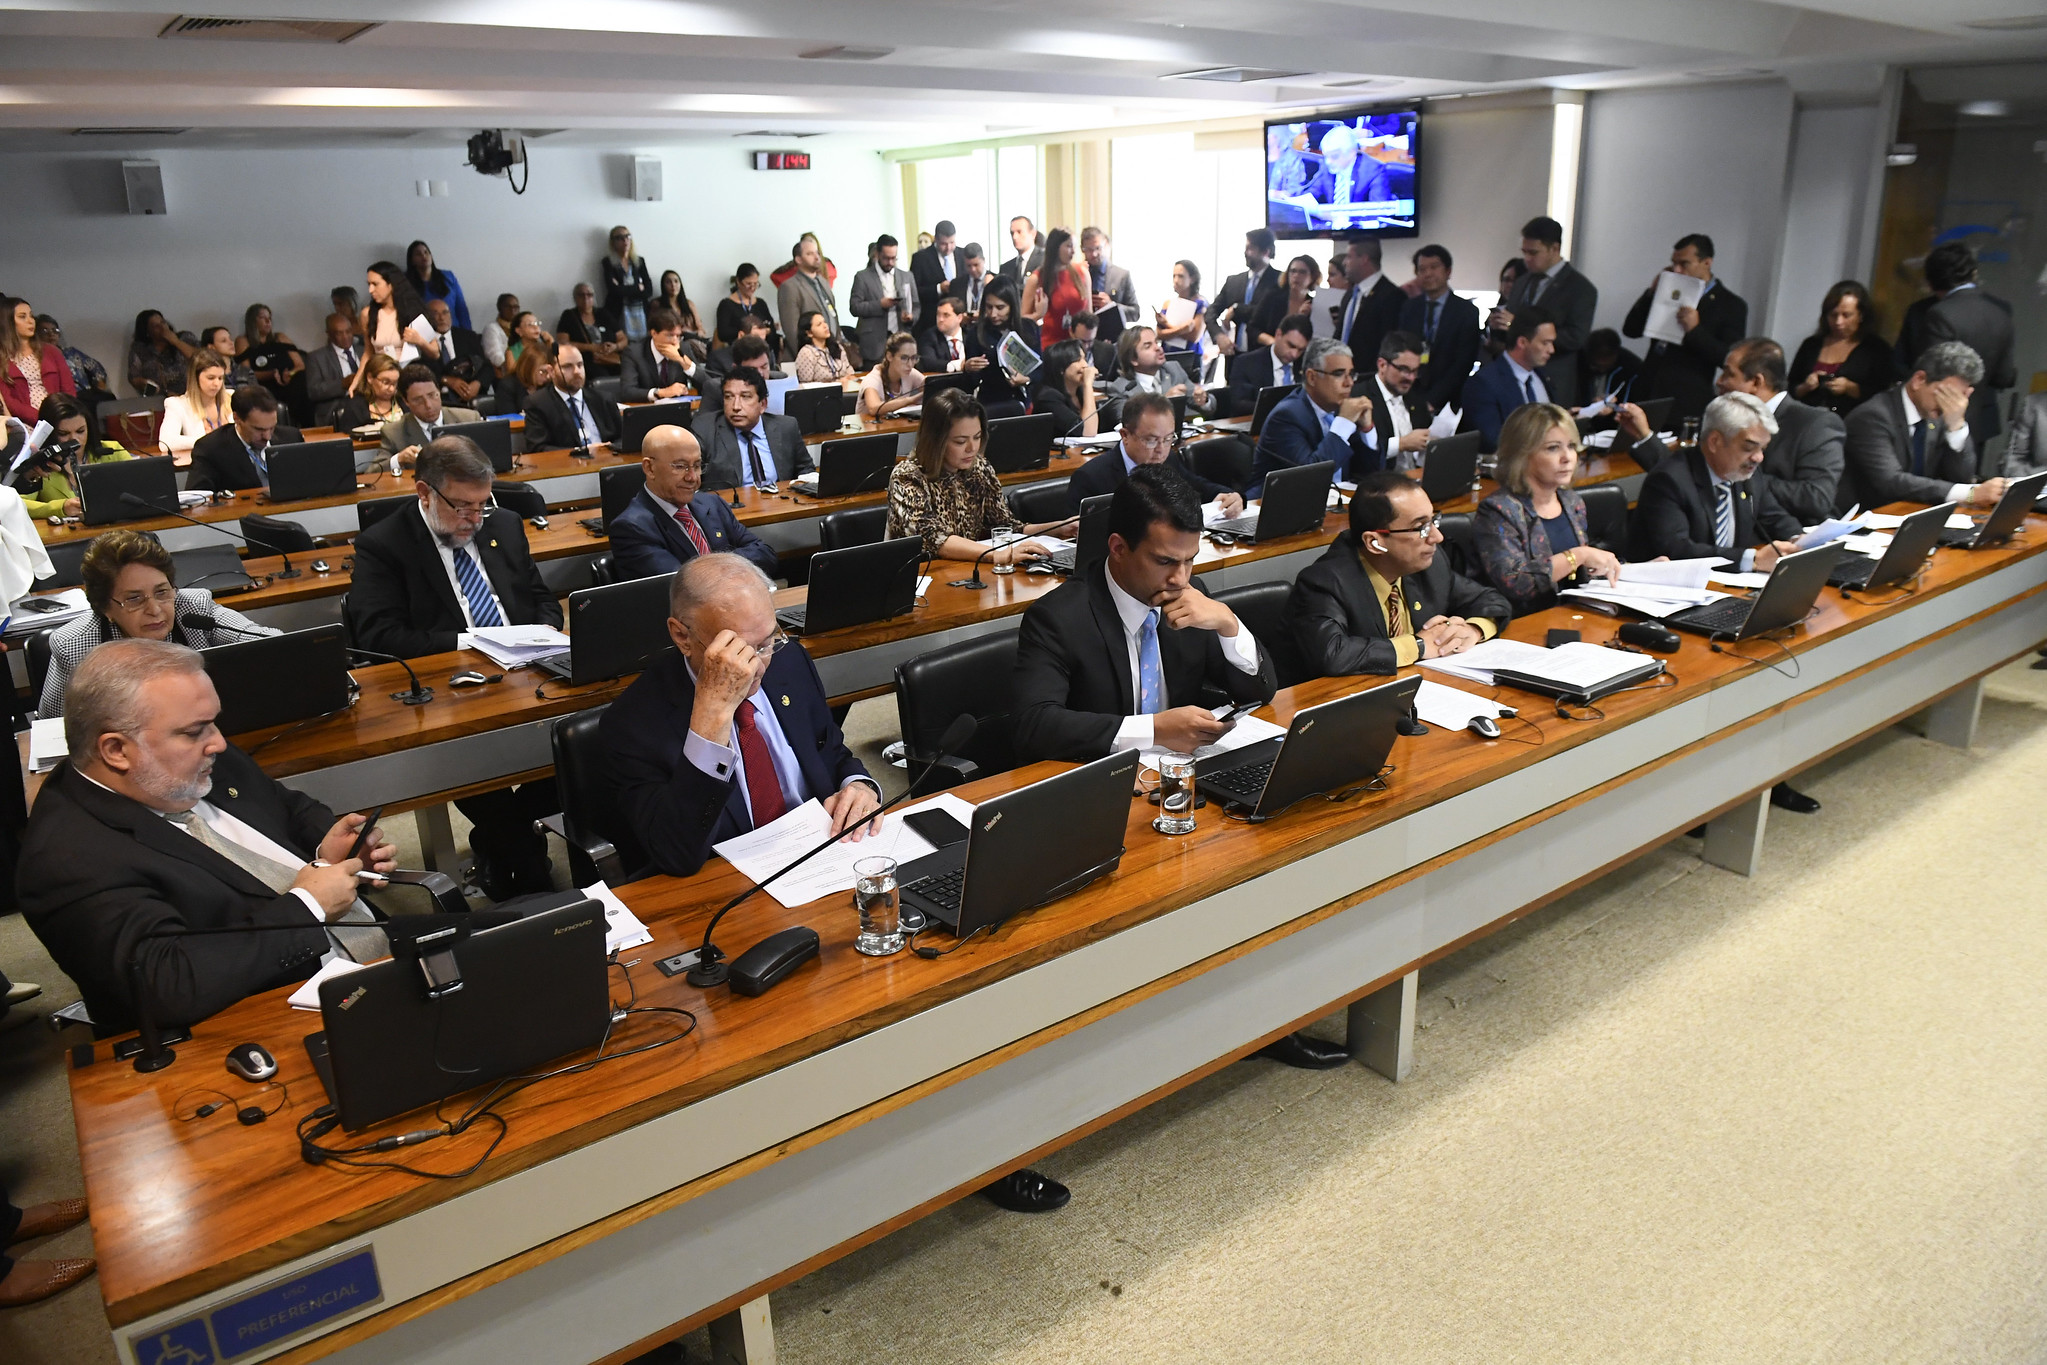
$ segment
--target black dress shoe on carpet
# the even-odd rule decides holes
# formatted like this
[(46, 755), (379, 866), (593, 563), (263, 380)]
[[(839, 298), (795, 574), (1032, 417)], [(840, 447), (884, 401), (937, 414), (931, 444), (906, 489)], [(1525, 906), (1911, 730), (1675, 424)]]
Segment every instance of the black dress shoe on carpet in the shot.
[(1005, 1210), (1021, 1213), (1045, 1213), (1064, 1207), (1070, 1200), (1070, 1191), (1063, 1185), (1033, 1170), (1023, 1169), (1001, 1178), (982, 1189), (980, 1193)]
[(1350, 1055), (1343, 1047), (1317, 1039), (1302, 1033), (1295, 1033), (1287, 1036), (1259, 1050), (1256, 1055), (1296, 1068), (1320, 1070), (1337, 1068), (1350, 1061)]
[(1815, 814), (1821, 809), (1821, 802), (1792, 788), (1788, 783), (1779, 782), (1773, 786), (1770, 797), (1770, 804), (1775, 807), (1800, 814)]

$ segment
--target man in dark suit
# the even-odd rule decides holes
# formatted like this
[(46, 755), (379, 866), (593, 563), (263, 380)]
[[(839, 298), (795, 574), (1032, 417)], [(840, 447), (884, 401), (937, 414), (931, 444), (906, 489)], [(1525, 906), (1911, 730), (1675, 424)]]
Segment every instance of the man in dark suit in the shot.
[(1521, 256), (1527, 271), (1517, 280), (1489, 326), (1505, 331), (1515, 312), (1530, 306), (1541, 306), (1555, 327), (1554, 351), (1543, 371), (1552, 400), (1569, 408), (1583, 401), (1583, 384), (1578, 360), (1593, 327), (1598, 297), (1597, 287), (1564, 258), (1561, 250), (1562, 228), (1556, 220), (1545, 216), (1532, 219), (1522, 228)]
[(1931, 505), (1952, 501), (1979, 507), (1994, 506), (2007, 484), (2002, 476), (1975, 482), (1978, 455), (1967, 416), (1975, 385), (1983, 379), (1982, 359), (1962, 342), (1936, 343), (1920, 357), (1910, 378), (1854, 408), (1846, 422), (1845, 471), (1835, 503), (1843, 510), (1855, 504), (1874, 509), (1896, 500)]
[(480, 395), (490, 388), (494, 370), (483, 350), (481, 337), (471, 328), (456, 326), (445, 298), (433, 298), (425, 303), (425, 316), (439, 343), (440, 353), (434, 358), (421, 357), (421, 363), (427, 363), (454, 407), (474, 408)]
[(1760, 472), (1769, 477), (1776, 502), (1804, 525), (1817, 525), (1832, 515), (1844, 465), (1845, 430), (1841, 419), (1830, 411), (1799, 402), (1785, 393), (1786, 363), (1781, 346), (1767, 337), (1748, 337), (1731, 346), (1715, 385), (1719, 393), (1746, 392), (1763, 403), (1779, 425), (1766, 450)]
[(782, 572), (776, 551), (738, 521), (720, 497), (702, 491), (703, 457), (695, 437), (679, 425), (654, 427), (643, 440), (641, 453), (646, 482), (624, 510), (607, 524), (615, 576), (621, 580), (642, 578), (670, 572), (696, 556), (724, 551), (740, 554), (772, 577)]
[(552, 383), (530, 394), (525, 401), (525, 445), (528, 450), (579, 448), (616, 441), (622, 425), (617, 403), (586, 389), (584, 360), (579, 347), (565, 343), (558, 348)]
[(1245, 506), (1243, 496), (1196, 473), (1175, 446), (1176, 425), (1171, 400), (1160, 394), (1140, 391), (1121, 405), (1120, 444), (1091, 458), (1067, 481), (1071, 510), (1077, 515), (1085, 498), (1113, 493), (1137, 467), (1156, 465), (1170, 467), (1182, 476), (1203, 502), (1219, 501), (1226, 516), (1239, 516)]
[[(1358, 145), (1356, 129), (1340, 124), (1325, 133), (1318, 148), (1322, 158), (1321, 168), (1302, 193), (1304, 199), (1318, 206), (1337, 206), (1398, 198), (1386, 166), (1364, 154)], [(1310, 224), (1334, 230), (1349, 228), (1374, 215), (1309, 213)]]
[(1496, 590), (1456, 572), (1447, 555), (1437, 555), (1443, 536), (1431, 500), (1418, 483), (1399, 472), (1383, 469), (1360, 478), (1349, 507), (1349, 529), (1339, 535), (1322, 557), (1299, 573), (1283, 615), (1285, 626), (1311, 676), (1390, 674), (1421, 659), (1460, 653), (1495, 635), (1513, 614), (1510, 603)]
[(699, 413), (691, 426), (703, 454), (706, 482), (715, 490), (747, 485), (764, 486), (794, 479), (815, 467), (795, 418), (766, 413), (767, 381), (757, 368), (741, 363), (721, 386), (717, 408)]
[(699, 366), (682, 343), (682, 320), (673, 310), (659, 304), (646, 312), (648, 335), (629, 344), (621, 355), (620, 398), (633, 402), (651, 402), (674, 398), (690, 392), (697, 382)]
[[(963, 314), (970, 317), (977, 313), (993, 274), (985, 252), (980, 244), (969, 242), (959, 250), (961, 265), (959, 275), (945, 287), (944, 293), (959, 300), (963, 306)], [(932, 315), (935, 324), (935, 311)]]
[[(917, 251), (911, 256), (909, 272), (915, 288), (914, 315), (909, 318), (909, 329), (920, 336), (932, 328), (938, 298), (966, 273), (964, 257), (955, 249), (956, 227), (949, 219), (934, 224), (932, 244)], [(870, 352), (864, 340), (861, 347), (864, 355), (879, 355), (879, 350)]]
[(1368, 396), (1372, 399), (1373, 429), (1365, 436), (1366, 444), (1378, 453), (1385, 468), (1414, 471), (1421, 467), (1429, 440), (1428, 426), (1416, 424), (1415, 416), (1409, 405), (1409, 395), (1420, 374), (1423, 343), (1418, 335), (1395, 329), (1382, 339)]
[(1481, 339), (1481, 323), (1475, 304), (1451, 291), (1452, 256), (1446, 247), (1430, 243), (1414, 253), (1412, 261), (1418, 293), (1404, 301), (1397, 328), (1423, 339), (1423, 371), (1409, 396), (1431, 416), (1457, 404), (1478, 357)]
[(269, 456), (277, 446), (300, 441), (298, 429), (280, 423), (278, 401), (261, 385), (247, 385), (235, 391), (230, 405), (234, 420), (194, 442), (186, 486), (194, 490), (230, 492), (269, 486)]
[(1346, 274), (1351, 283), (1337, 310), (1337, 336), (1348, 344), (1354, 356), (1366, 358), (1366, 365), (1375, 356), (1386, 333), (1395, 329), (1407, 300), (1405, 293), (1387, 279), (1382, 270), (1382, 244), (1376, 236), (1354, 232), (1346, 242)]
[[(1715, 393), (1715, 382), (1730, 346), (1747, 334), (1747, 304), (1713, 274), (1714, 245), (1707, 235), (1694, 233), (1679, 239), (1672, 251), (1668, 271), (1707, 282), (1696, 306), (1678, 308), (1677, 321), (1684, 334), (1681, 344), (1652, 339), (1633, 398), (1636, 402), (1665, 397), (1674, 399), (1673, 414), (1676, 419), (1699, 416)], [(1629, 311), (1621, 331), (1629, 338), (1642, 338), (1657, 287), (1654, 280)]]
[[(374, 831), (360, 860), (346, 858), (365, 817), (342, 815), (272, 779), (211, 726), (220, 702), (197, 652), (167, 642), (123, 638), (98, 646), (79, 667), (67, 688), (65, 721), (68, 755), (42, 787), (24, 834), (19, 866), (20, 899), (27, 922), (80, 991), (98, 1034), (108, 1036), (137, 1026), (137, 1005), (129, 965), (137, 960), (153, 1020), (164, 1025), (191, 1025), (255, 993), (306, 978), (330, 952), (382, 956), (389, 950), (357, 901), (357, 870), (391, 871), (396, 850)], [(276, 926), (264, 933), (148, 938), (160, 930)], [(336, 939), (322, 926), (348, 918)]]
[(919, 370), (928, 373), (977, 373), (986, 370), (991, 363), (986, 349), (965, 325), (966, 305), (956, 296), (947, 293), (938, 300), (933, 327), (924, 333), (919, 343)]
[(732, 370), (738, 362), (733, 352), (750, 338), (761, 346), (759, 354), (766, 359), (765, 374), (779, 375), (780, 371), (773, 365), (773, 352), (769, 342), (773, 329), (768, 320), (753, 313), (742, 314), (732, 345), (712, 349), (705, 359), (706, 382), (703, 390), (708, 405), (714, 401), (710, 395), (713, 386)]
[(1757, 473), (1779, 424), (1759, 398), (1738, 391), (1714, 399), (1704, 414), (1697, 448), (1659, 461), (1645, 480), (1630, 518), (1631, 560), (1714, 558), (1735, 564), (1740, 571), (1770, 572), (1779, 557), (1793, 551), (1801, 530), (1798, 520), (1776, 501), (1770, 476)]
[[(492, 473), (489, 459), (467, 437), (442, 437), (422, 449), (415, 467), (416, 506), (392, 512), (360, 534), (354, 542), (353, 582), (345, 613), (351, 639), (364, 650), (410, 659), (468, 647), (468, 633), (478, 627), (541, 624), (559, 628), (564, 620), (561, 605), (533, 562), (519, 516), (490, 506)], [(495, 900), (553, 889), (544, 837), (535, 833), (531, 822), (560, 810), (551, 778), (522, 787), (459, 799), (456, 804), (472, 822), (471, 843), (479, 885)]]
[(1040, 269), (1043, 261), (1042, 235), (1038, 234), (1031, 219), (1023, 216), (1011, 218), (1008, 229), (1015, 254), (1001, 264), (997, 273), (1009, 281), (1013, 290), (1020, 290), (1023, 277)]
[(1896, 353), (1900, 370), (1909, 370), (1929, 347), (1941, 341), (1959, 341), (1975, 351), (1984, 366), (1984, 379), (1976, 385), (1967, 416), (1971, 437), (1980, 454), (2001, 431), (2000, 394), (2015, 385), (2014, 328), (2010, 304), (1984, 291), (1977, 282), (1977, 258), (1965, 242), (1947, 242), (1930, 251), (1922, 271), (1935, 296), (1912, 305), (1900, 334)]
[(1353, 480), (1382, 466), (1380, 454), (1366, 443), (1360, 428), (1370, 429), (1374, 421), (1371, 398), (1351, 395), (1357, 369), (1350, 348), (1326, 337), (1311, 342), (1303, 356), (1303, 387), (1277, 404), (1268, 416), (1254, 454), (1254, 481), (1247, 496), (1260, 497), (1265, 477), (1274, 470), (1327, 461), (1335, 462), (1337, 480)]
[(1524, 404), (1555, 401), (1542, 374), (1553, 353), (1557, 329), (1543, 308), (1525, 304), (1511, 317), (1506, 330), (1509, 348), (1479, 368), (1466, 382), (1463, 389), (1461, 430), (1478, 430), (1483, 451), (1495, 451), (1505, 419)]
[(1300, 381), (1300, 362), (1313, 336), (1312, 316), (1304, 313), (1283, 317), (1276, 326), (1273, 343), (1238, 356), (1229, 365), (1228, 376), (1232, 415), (1248, 417), (1253, 414), (1259, 392), (1266, 387), (1297, 385)]
[(363, 361), (363, 344), (354, 336), (354, 319), (337, 311), (326, 319), (327, 344), (306, 351), (306, 392), (315, 424), (328, 422), (332, 408), (345, 397), (350, 380)]
[(1285, 294), (1285, 279), (1270, 263), (1277, 247), (1273, 232), (1261, 227), (1246, 232), (1244, 252), (1245, 271), (1230, 275), (1206, 312), (1210, 334), (1217, 337), (1225, 354), (1248, 353), (1256, 344), (1257, 329), (1253, 324), (1270, 296)]

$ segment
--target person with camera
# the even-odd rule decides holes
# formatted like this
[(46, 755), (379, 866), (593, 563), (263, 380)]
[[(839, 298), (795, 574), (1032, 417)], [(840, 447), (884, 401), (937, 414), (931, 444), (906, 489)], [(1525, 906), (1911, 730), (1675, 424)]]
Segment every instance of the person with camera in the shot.
[(48, 422), (53, 430), (40, 448), (11, 478), (12, 485), (21, 492), (28, 514), (35, 519), (76, 518), (82, 513), (76, 486), (76, 470), (79, 464), (132, 459), (130, 452), (100, 436), (92, 412), (73, 395), (55, 393), (47, 396), (38, 411), (38, 422)]

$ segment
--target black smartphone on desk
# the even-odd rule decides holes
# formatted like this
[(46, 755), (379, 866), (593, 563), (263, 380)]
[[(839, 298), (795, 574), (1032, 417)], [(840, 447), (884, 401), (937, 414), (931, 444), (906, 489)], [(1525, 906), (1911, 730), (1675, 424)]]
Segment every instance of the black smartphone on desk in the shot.
[(1546, 647), (1552, 649), (1564, 644), (1581, 642), (1582, 638), (1581, 631), (1567, 629), (1551, 629), (1547, 632)]
[(924, 839), (937, 850), (967, 840), (970, 832), (950, 812), (935, 808), (912, 812), (904, 817), (904, 825)]

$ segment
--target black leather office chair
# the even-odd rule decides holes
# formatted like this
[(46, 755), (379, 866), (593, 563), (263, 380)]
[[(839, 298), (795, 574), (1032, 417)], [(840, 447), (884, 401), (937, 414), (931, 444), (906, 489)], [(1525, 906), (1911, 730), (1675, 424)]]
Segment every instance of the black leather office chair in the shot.
[(1589, 541), (1597, 545), (1618, 550), (1627, 546), (1629, 506), (1626, 494), (1619, 483), (1606, 483), (1586, 486), (1577, 490), (1585, 505)]
[(83, 558), (93, 541), (86, 539), (46, 547), (55, 572), (49, 578), (36, 580), (33, 586), (36, 591), (49, 591), (82, 585), (81, 567)]
[(620, 401), (622, 381), (618, 375), (590, 379), (589, 386), (592, 393), (615, 404)]
[(1012, 511), (1023, 524), (1034, 524), (1062, 521), (1072, 515), (1068, 499), (1068, 477), (1012, 487), (1005, 494)]
[(239, 532), (250, 544), (250, 554), (258, 556), (312, 552), (315, 548), (315, 540), (309, 531), (298, 522), (285, 518), (251, 514), (240, 518)]
[(523, 519), (546, 515), (547, 506), (545, 496), (530, 483), (518, 481), (494, 480), (492, 484), (492, 496), (500, 507), (510, 510)]
[(39, 631), (27, 637), (25, 662), (28, 680), (27, 707), (34, 710), (40, 700), (48, 673), (52, 655), (49, 637), (53, 631)]
[(612, 553), (603, 553), (592, 558), (589, 565), (590, 586), (605, 586), (616, 582), (614, 570)]
[(1473, 516), (1468, 513), (1446, 513), (1441, 515), (1441, 530), (1445, 543), (1442, 549), (1450, 554), (1452, 567), (1459, 573), (1482, 582), (1487, 581), (1483, 562), (1478, 552)]
[(1215, 437), (1189, 443), (1186, 448), (1189, 463), (1196, 473), (1209, 480), (1240, 492), (1249, 486), (1254, 475), (1252, 444), (1243, 438)]
[[(923, 773), (925, 763), (938, 757), (937, 769), (923, 784), (926, 791), (1014, 768), (1017, 762), (1013, 746), (1012, 696), (1017, 640), (1015, 632), (995, 632), (934, 650), (899, 664), (895, 671), (900, 728), (906, 745), (909, 775), (913, 780)], [(957, 716), (971, 712), (980, 724), (972, 739), (955, 755), (935, 755), (935, 747)]]
[(886, 505), (833, 512), (822, 517), (819, 522), (820, 549), (826, 551), (879, 543), (886, 538), (887, 512)]
[(1282, 615), (1292, 590), (1291, 584), (1282, 581), (1250, 584), (1223, 590), (1215, 594), (1215, 600), (1228, 607), (1250, 631), (1273, 660), (1280, 687), (1285, 687), (1303, 681), (1307, 670), (1282, 623)]
[(571, 879), (579, 887), (600, 879), (615, 889), (624, 882), (630, 872), (649, 866), (649, 860), (632, 835), (617, 804), (615, 788), (607, 771), (599, 739), (599, 726), (607, 707), (598, 707), (556, 719), (551, 730), (552, 751), (563, 807), (561, 814), (538, 821), (538, 827), (561, 836), (568, 845)]
[(404, 495), (365, 500), (357, 503), (358, 530), (367, 530), (388, 515), (401, 507), (415, 503), (417, 499), (415, 494)]

